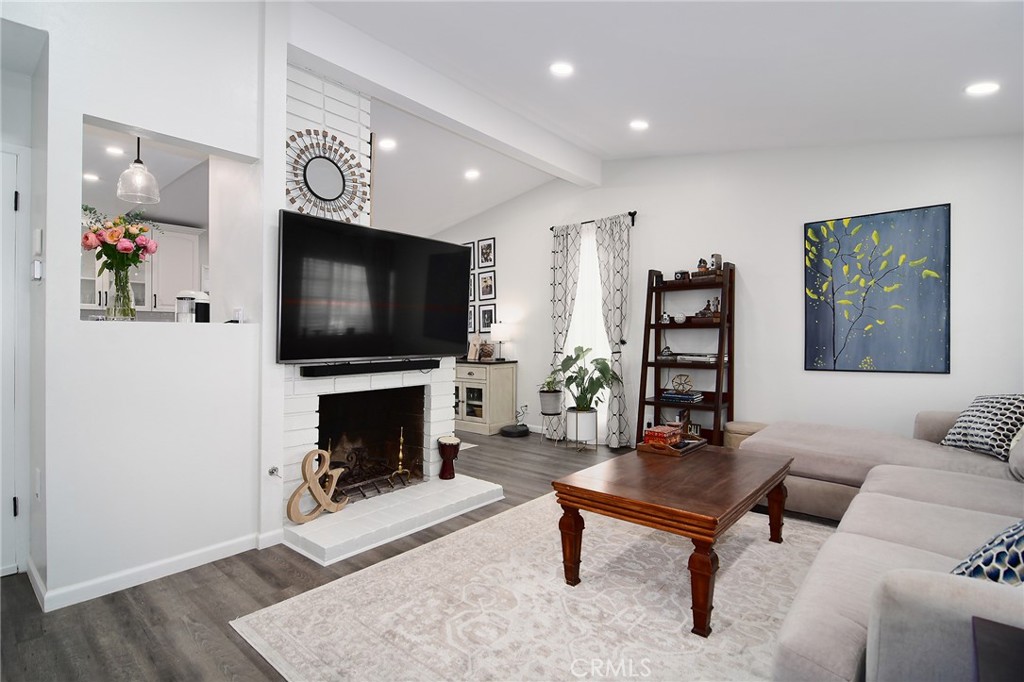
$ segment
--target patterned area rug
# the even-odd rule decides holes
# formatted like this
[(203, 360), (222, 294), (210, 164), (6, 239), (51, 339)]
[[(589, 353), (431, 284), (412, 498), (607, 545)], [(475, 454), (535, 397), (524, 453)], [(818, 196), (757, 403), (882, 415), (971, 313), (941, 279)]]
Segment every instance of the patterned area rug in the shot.
[(232, 626), (288, 680), (575, 680), (579, 679), (710, 680), (767, 679), (777, 631), (818, 548), (834, 529), (805, 520), (786, 519), (783, 544), (769, 543), (767, 515), (748, 513), (715, 546), (721, 562), (716, 579), (711, 637), (692, 635), (688, 562), (693, 545), (688, 539), (585, 512), (580, 585), (571, 588), (563, 581), (558, 523), (561, 511), (550, 494), (418, 548), (232, 622)]

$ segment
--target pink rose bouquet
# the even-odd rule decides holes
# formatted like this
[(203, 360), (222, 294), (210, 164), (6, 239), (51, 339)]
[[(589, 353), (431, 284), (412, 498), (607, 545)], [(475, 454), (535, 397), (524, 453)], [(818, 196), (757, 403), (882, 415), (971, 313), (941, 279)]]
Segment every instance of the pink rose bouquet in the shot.
[(91, 206), (82, 205), (82, 226), (84, 230), (81, 240), (82, 248), (87, 251), (97, 250), (96, 261), (103, 261), (97, 273), (101, 275), (104, 271), (127, 272), (129, 267), (137, 266), (157, 251), (157, 243), (149, 234), (153, 226), (151, 222), (142, 219), (141, 211), (132, 211), (113, 220), (108, 219)]

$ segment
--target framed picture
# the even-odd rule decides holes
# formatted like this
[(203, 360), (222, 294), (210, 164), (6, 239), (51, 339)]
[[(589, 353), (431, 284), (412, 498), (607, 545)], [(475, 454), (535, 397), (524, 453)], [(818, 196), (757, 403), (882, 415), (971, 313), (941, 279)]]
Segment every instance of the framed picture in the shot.
[(468, 247), (470, 251), (470, 269), (471, 271), (475, 270), (477, 266), (477, 262), (475, 245), (472, 241), (468, 243), (463, 243), (462, 246)]
[(475, 300), (476, 278), (471, 272), (469, 278), (469, 301), (472, 302)]
[(479, 305), (479, 312), (480, 320), (479, 331), (482, 333), (489, 333), (492, 325), (496, 318), (496, 304), (488, 304), (486, 305)]
[(496, 264), (496, 254), (495, 237), (486, 239), (478, 240), (477, 245), (477, 251), (476, 266), (481, 269), (486, 268), (493, 268)]
[(482, 301), (496, 299), (496, 274), (494, 270), (480, 272), (477, 274), (478, 284), (479, 299)]
[(475, 310), (476, 306), (472, 305), (471, 304), (468, 308), (468, 327), (467, 331), (470, 333), (476, 333), (475, 316)]
[(950, 203), (917, 208), (805, 223), (803, 230), (805, 273), (805, 370), (830, 371), (931, 373), (950, 373)]

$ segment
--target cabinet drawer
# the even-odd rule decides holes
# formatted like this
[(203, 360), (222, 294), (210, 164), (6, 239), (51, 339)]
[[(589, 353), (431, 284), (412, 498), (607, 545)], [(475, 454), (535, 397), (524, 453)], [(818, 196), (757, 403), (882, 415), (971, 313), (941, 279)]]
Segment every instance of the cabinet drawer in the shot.
[(487, 368), (478, 366), (468, 365), (456, 365), (456, 378), (462, 380), (477, 380), (482, 381), (487, 379)]

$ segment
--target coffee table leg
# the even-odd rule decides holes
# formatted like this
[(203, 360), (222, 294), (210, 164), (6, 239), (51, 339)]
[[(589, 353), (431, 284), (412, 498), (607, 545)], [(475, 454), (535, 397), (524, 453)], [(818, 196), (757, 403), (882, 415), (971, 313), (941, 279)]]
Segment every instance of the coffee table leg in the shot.
[(712, 631), (710, 624), (710, 618), (713, 607), (713, 599), (715, 576), (719, 564), (717, 555), (713, 549), (713, 543), (693, 539), (695, 549), (689, 559), (688, 566), (691, 578), (692, 606), (694, 626), (691, 632), (707, 638)]
[(787, 490), (783, 483), (778, 483), (767, 495), (769, 515), (770, 537), (770, 541), (778, 543), (782, 542), (783, 515), (785, 502), (787, 495)]
[(562, 505), (564, 512), (559, 522), (562, 543), (564, 574), (566, 583), (572, 587), (580, 583), (579, 572), (581, 552), (582, 534), (584, 527), (584, 521), (578, 509)]

